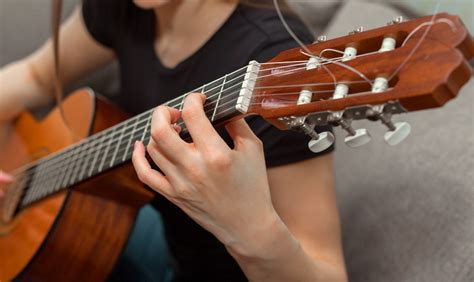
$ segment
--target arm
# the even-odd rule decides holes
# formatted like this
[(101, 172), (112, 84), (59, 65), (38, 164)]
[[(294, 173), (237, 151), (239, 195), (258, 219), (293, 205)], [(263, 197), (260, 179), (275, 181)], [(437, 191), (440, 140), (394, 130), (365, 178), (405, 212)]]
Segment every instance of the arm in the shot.
[[(339, 236), (339, 225), (333, 189), (331, 156), (272, 169), (267, 174), (261, 141), (254, 135), (243, 119), (227, 124), (226, 129), (234, 141), (235, 149), (230, 149), (216, 132), (203, 112), (203, 96), (194, 93), (186, 98), (182, 113), (175, 109), (160, 106), (154, 113), (152, 121), (152, 138), (147, 148), (148, 154), (165, 174), (152, 169), (146, 158), (144, 145), (138, 142), (134, 151), (133, 162), (140, 180), (154, 189), (179, 207), (198, 223), (217, 237), (234, 257), (251, 281), (346, 281)], [(177, 135), (178, 128), (171, 126), (182, 116), (194, 143), (186, 143)]]
[(278, 214), (288, 229), (280, 233), (277, 229), (268, 231), (262, 238), (256, 238), (255, 241), (261, 244), (271, 244), (269, 248), (275, 252), (275, 256), (269, 259), (264, 257), (254, 256), (249, 257), (234, 255), (242, 268), (249, 277), (253, 277), (258, 281), (347, 281), (340, 238), (340, 226), (334, 190), (332, 153), (324, 156), (296, 163), (269, 169), (268, 176), (273, 204)]
[[(53, 99), (53, 87), (54, 83), (53, 70), (54, 64), (52, 46), (52, 41), (48, 40), (42, 47), (29, 56), (19, 61), (11, 63), (0, 70), (0, 119), (0, 123), (5, 122), (12, 119), (25, 109), (37, 107), (45, 104)], [(114, 57), (113, 51), (102, 46), (93, 39), (88, 32), (84, 24), (80, 7), (79, 6), (62, 26), (60, 32), (60, 57), (62, 78), (64, 86), (75, 81), (111, 61)]]
[[(3, 133), (6, 123), (13, 119), (24, 110), (34, 108), (45, 104), (52, 100), (54, 81), (53, 70), (54, 62), (53, 58), (52, 41), (48, 40), (42, 47), (29, 56), (19, 61), (11, 63), (0, 70), (0, 138), (4, 138)], [(85, 27), (80, 6), (60, 28), (60, 60), (63, 86), (73, 82), (112, 61), (115, 55), (113, 51), (102, 46), (93, 39)], [(11, 182), (11, 177), (5, 174), (0, 169), (0, 184)], [(0, 198), (3, 193), (0, 188)]]

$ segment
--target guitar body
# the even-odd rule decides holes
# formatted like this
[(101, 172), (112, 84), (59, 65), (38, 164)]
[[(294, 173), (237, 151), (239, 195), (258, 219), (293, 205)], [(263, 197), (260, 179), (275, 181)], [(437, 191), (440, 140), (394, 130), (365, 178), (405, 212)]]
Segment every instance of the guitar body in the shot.
[[(71, 189), (58, 193), (28, 207), (7, 223), (0, 221), (0, 281), (9, 281), (15, 279), (23, 281), (104, 281), (112, 269), (127, 240), (139, 208), (152, 198), (152, 193), (146, 190), (136, 177), (132, 165), (128, 163), (77, 185)], [(67, 121), (72, 130), (65, 124), (58, 109), (53, 110), (43, 121), (37, 121), (29, 113), (23, 113), (11, 128), (7, 128), (0, 149), (0, 167), (8, 172), (73, 144), (90, 135), (113, 125), (127, 118), (127, 116), (101, 99), (97, 99), (90, 90), (81, 90), (74, 93), (65, 100), (63, 105)]]

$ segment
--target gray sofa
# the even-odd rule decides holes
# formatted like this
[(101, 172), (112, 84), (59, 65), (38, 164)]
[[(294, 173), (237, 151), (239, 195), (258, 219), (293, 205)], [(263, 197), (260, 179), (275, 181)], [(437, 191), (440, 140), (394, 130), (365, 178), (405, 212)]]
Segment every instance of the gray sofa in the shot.
[[(345, 146), (341, 138), (337, 138), (337, 145), (335, 166), (338, 201), (342, 221), (344, 249), (350, 281), (474, 281), (474, 128), (473, 123), (474, 79), (462, 89), (459, 97), (441, 109), (419, 112), (394, 117), (396, 121), (402, 120), (409, 121), (412, 126), (412, 133), (406, 141), (393, 148), (383, 142), (384, 127), (376, 123), (362, 122), (355, 125), (368, 128), (373, 137), (372, 142), (362, 148), (352, 149)], [(22, 57), (36, 48), (49, 35), (48, 0), (0, 0), (0, 66)], [(343, 34), (359, 25), (368, 27), (382, 25), (401, 12), (390, 6), (360, 1), (349, 1), (345, 3), (333, 3), (313, 1), (292, 1), (297, 10), (304, 11), (303, 15), (318, 34), (324, 30), (330, 37)], [(103, 93), (111, 95), (117, 91), (112, 66), (86, 82)], [(70, 11), (75, 1), (67, 0), (65, 10)], [(343, 133), (337, 128), (337, 137), (344, 137)]]

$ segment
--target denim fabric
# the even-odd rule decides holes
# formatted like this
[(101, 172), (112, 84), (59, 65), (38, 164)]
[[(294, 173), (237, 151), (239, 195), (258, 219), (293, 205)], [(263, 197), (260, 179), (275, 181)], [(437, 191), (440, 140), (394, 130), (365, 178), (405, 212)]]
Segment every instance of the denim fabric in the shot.
[(171, 281), (173, 273), (171, 268), (169, 254), (163, 232), (163, 227), (160, 214), (151, 206), (147, 205), (142, 208), (137, 217), (134, 228), (125, 248), (114, 269), (110, 275), (108, 281), (111, 282), (166, 282)]

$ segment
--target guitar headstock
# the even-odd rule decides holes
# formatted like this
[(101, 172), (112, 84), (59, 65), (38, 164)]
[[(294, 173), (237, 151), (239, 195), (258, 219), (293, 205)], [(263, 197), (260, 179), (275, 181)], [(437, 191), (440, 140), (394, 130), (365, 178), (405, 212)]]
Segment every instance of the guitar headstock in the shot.
[(468, 61), (474, 54), (474, 41), (459, 17), (444, 13), (404, 22), (399, 19), (384, 27), (368, 31), (356, 30), (347, 36), (325, 41), (321, 37), (319, 42), (306, 46), (311, 55), (299, 48), (284, 51), (267, 63), (259, 65), (251, 102), (248, 109), (248, 113), (260, 115), (281, 129), (298, 129), (312, 136), (314, 143), (309, 145), (315, 151), (323, 150), (330, 145), (334, 138), (331, 133), (318, 134), (313, 130), (315, 126), (328, 124), (341, 127), (347, 131), (346, 143), (354, 147), (367, 143), (370, 139), (369, 133), (362, 129), (356, 130), (351, 127), (351, 121), (365, 119), (374, 121), (381, 120), (389, 129), (384, 139), (391, 145), (397, 144), (407, 136), (411, 127), (405, 123), (392, 124), (390, 117), (394, 114), (437, 107), (441, 106), (456, 96), (460, 89), (471, 77), (472, 71)]

